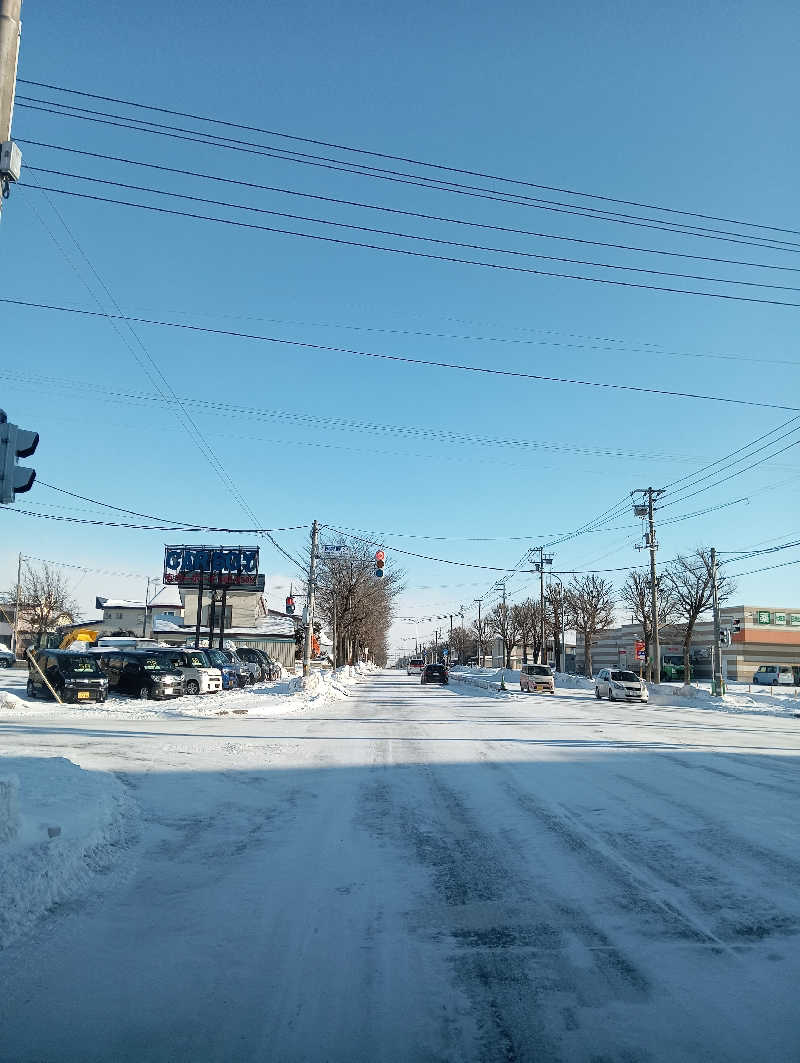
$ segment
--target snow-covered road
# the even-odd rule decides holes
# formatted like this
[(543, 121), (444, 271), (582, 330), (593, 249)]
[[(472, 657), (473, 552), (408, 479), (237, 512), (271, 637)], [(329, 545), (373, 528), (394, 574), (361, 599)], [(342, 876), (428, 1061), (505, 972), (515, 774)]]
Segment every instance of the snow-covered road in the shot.
[(497, 697), (469, 687), (425, 688), (401, 672), (383, 672), (365, 680), (340, 702), (270, 719), (239, 717), (145, 719), (49, 717), (0, 721), (3, 751), (17, 757), (67, 757), (86, 771), (114, 773), (138, 810), (130, 841), (85, 895), (50, 912), (0, 954), (0, 1060), (18, 1063), (193, 1061), (615, 1061), (788, 1061), (800, 1059), (800, 720), (745, 713), (734, 715), (685, 708), (599, 704), (586, 690), (560, 690), (555, 696)]

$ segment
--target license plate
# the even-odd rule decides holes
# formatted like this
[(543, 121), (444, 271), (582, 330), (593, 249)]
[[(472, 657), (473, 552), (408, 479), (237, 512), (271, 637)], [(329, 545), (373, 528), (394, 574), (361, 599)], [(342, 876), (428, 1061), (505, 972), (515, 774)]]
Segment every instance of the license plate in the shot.
[(87, 691), (79, 691), (77, 695), (78, 700), (88, 700), (90, 697), (90, 693)]

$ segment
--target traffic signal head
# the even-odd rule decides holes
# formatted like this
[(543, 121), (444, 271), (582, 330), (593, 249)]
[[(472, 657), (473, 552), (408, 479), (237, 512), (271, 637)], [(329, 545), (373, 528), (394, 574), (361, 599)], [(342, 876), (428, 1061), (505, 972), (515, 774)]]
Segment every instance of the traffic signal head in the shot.
[(375, 555), (375, 574), (376, 578), (383, 578), (384, 574), (385, 558), (385, 552), (380, 548)]
[(293, 614), (295, 610), (295, 605), (294, 600), (292, 596), (286, 596), (286, 614)]
[(32, 486), (36, 476), (35, 469), (17, 465), (17, 459), (31, 456), (40, 442), (38, 433), (21, 429), (17, 426), (8, 422), (5, 412), (0, 409), (0, 504), (12, 504), (15, 499), (15, 494), (27, 492)]

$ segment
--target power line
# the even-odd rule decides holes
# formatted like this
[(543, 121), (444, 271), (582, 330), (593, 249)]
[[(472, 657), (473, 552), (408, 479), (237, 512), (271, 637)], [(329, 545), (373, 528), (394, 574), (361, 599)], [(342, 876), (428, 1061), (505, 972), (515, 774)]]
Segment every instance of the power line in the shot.
[(654, 229), (683, 235), (782, 250), (800, 246), (794, 242), (773, 237), (767, 242), (751, 235), (599, 208), (504, 191), (380, 167), (254, 142), (152, 121), (18, 94), (16, 98), (17, 106), (39, 112), (155, 135), (273, 158), (282, 161), (325, 168), (329, 170), (519, 206)]
[(745, 572), (740, 572), (731, 574), (732, 578), (737, 578), (745, 576), (773, 570), (797, 564), (800, 564), (800, 558), (794, 560), (785, 562), (778, 564), (764, 567), (754, 570), (749, 570)]
[[(773, 283), (678, 272), (567, 257), (446, 239), (426, 235), (359, 225), (321, 217), (304, 215), (156, 188), (47, 168), (28, 166), (26, 172), (42, 173), (134, 191), (236, 210), (240, 210), (374, 235), (385, 236), (477, 251), (613, 270), (711, 283), (726, 284), (793, 292), (800, 292), (800, 287)], [(191, 215), (210, 222), (223, 220), (205, 215)], [(68, 190), (49, 188), (50, 191), (69, 194)], [(800, 268), (786, 267), (800, 273)], [(134, 204), (146, 209), (147, 204)], [(761, 268), (771, 268), (766, 264)]]
[(609, 390), (617, 390), (643, 394), (651, 394), (674, 398), (682, 398), (759, 408), (784, 410), (800, 414), (800, 408), (786, 405), (755, 400), (654, 388), (603, 381), (592, 381), (519, 371), (401, 356), (309, 342), (225, 329), (214, 329), (192, 323), (150, 319), (132, 315), (110, 315), (86, 309), (1, 297), (0, 302), (25, 308), (67, 313), (90, 317), (110, 317), (135, 323), (186, 330), (200, 333), (289, 346), (329, 353), (340, 353), (397, 363), (452, 370), (515, 379), (523, 379), (541, 382), (567, 384)]
[(765, 224), (718, 216), (614, 197), (567, 188), (542, 184), (520, 179), (423, 160), (298, 135), (181, 111), (130, 100), (92, 93), (18, 77), (19, 83), (110, 103), (116, 103), (182, 118), (234, 128), (249, 132), (289, 139), (299, 142), (401, 162), (438, 169), (467, 176), (499, 181), (552, 192), (595, 199), (640, 208), (655, 210), (730, 224), (742, 225), (800, 236), (800, 231)]
[(7, 505), (2, 512), (58, 521), (86, 525), (152, 531), (215, 532), (242, 535), (255, 535), (296, 530), (307, 527), (307, 525), (290, 526), (270, 529), (259, 527), (237, 528), (202, 525), (190, 525), (183, 523), (168, 523), (156, 525), (150, 525), (120, 522), (115, 522), (34, 511)]
[[(308, 192), (158, 164), (33, 140), (26, 138), (22, 142), (32, 145), (154, 170), (165, 173), (190, 177), (247, 188), (253, 190), (274, 192), (306, 199), (376, 211), (428, 221), (465, 226), (479, 229), (634, 252), (722, 264), (800, 273), (800, 267), (743, 260), (631, 245), (524, 229), (392, 207), (385, 205)], [(61, 171), (27, 166), (27, 170), (105, 183), (115, 183)], [(138, 188), (139, 186), (117, 183), (122, 187)]]
[[(452, 255), (443, 255), (407, 248), (388, 246), (266, 225), (146, 204), (110, 197), (42, 185), (31, 185), (23, 181), (18, 183), (18, 187), (40, 190), (84, 200), (123, 206), (159, 214), (208, 222), (252, 231), (267, 232), (342, 246), (352, 247), (415, 258), (544, 277), (563, 279), (672, 294), (679, 294), (773, 306), (800, 307), (799, 302), (674, 287), (667, 285), (654, 285), (605, 277), (593, 277), (588, 275), (537, 269), (505, 263), (490, 262)], [(749, 284), (757, 282), (733, 281), (722, 278), (698, 278), (708, 283), (726, 283)], [(591, 263), (598, 268), (631, 269), (635, 267), (615, 267), (610, 264)], [(642, 269), (641, 272), (672, 276), (661, 272)], [(786, 286), (755, 285), (759, 287), (776, 287), (784, 290)], [(535, 255), (539, 258), (554, 258), (554, 256)], [(437, 240), (434, 242), (446, 244), (454, 242)], [(505, 252), (516, 254), (533, 254), (524, 252)]]

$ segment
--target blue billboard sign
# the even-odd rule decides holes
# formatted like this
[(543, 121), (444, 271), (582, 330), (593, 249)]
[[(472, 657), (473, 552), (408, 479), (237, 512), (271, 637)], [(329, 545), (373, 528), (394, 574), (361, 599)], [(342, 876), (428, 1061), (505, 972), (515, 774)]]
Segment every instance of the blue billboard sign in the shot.
[(165, 551), (163, 583), (167, 585), (190, 587), (198, 585), (201, 579), (206, 586), (226, 586), (256, 589), (259, 585), (258, 573), (259, 559), (259, 547), (242, 547), (166, 546)]

